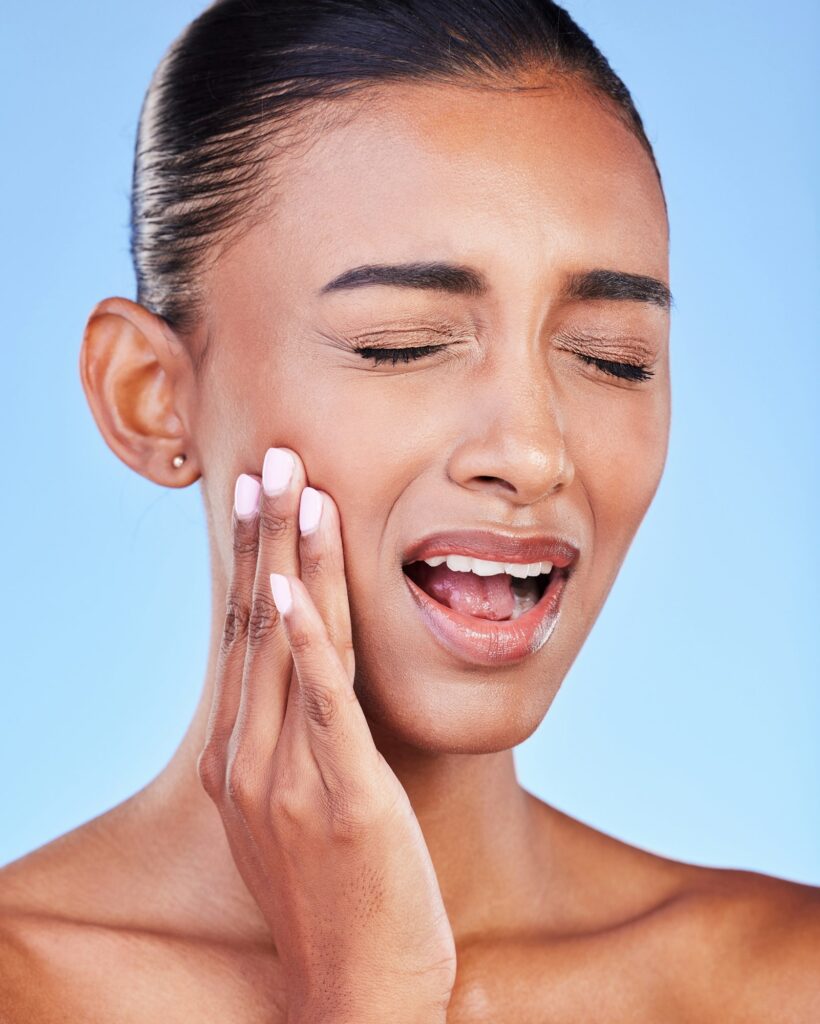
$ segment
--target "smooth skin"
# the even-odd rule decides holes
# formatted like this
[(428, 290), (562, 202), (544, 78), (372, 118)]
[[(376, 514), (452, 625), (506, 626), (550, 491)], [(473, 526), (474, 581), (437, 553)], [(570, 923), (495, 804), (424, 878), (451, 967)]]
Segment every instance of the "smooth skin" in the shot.
[[(0, 871), (2, 922), (0, 1021), (281, 1022), (315, 1011), (314, 1020), (344, 1020), (346, 1009), (392, 1021), (414, 1018), (439, 991), (407, 989), (395, 915), (404, 908), (439, 951), (447, 945), (436, 899), (440, 892), (458, 961), (446, 1021), (502, 1024), (692, 1022), (807, 1024), (820, 1019), (820, 889), (752, 872), (714, 869), (663, 858), (610, 836), (533, 797), (516, 780), (512, 749), (537, 728), (592, 627), (661, 479), (670, 424), (669, 313), (650, 302), (564, 298), (567, 274), (601, 267), (668, 280), (668, 224), (650, 158), (603, 101), (578, 85), (521, 90), (406, 84), (376, 90), (348, 123), (324, 131), (309, 150), (276, 157), (276, 192), (203, 273), (203, 319), (187, 338), (126, 298), (105, 299), (90, 316), (79, 363), (91, 410), (108, 445), (127, 465), (162, 486), (186, 486), (201, 478), (211, 545), (213, 610), (208, 667), (200, 705), (176, 753), (156, 779), (123, 803)], [(420, 535), (454, 526), (563, 534), (581, 549), (556, 628), (545, 647), (512, 665), (480, 670), (444, 652), (422, 625), (400, 572), (401, 552)], [(381, 286), (318, 294), (331, 277), (364, 263), (433, 259), (473, 266), (488, 279), (480, 296)], [(263, 457), (271, 446), (292, 452), (299, 468), (279, 515), (260, 514), (262, 540), (241, 546), (245, 568), (237, 569), (233, 494), (239, 473), (261, 478)], [(265, 610), (249, 614), (245, 646), (264, 653), (225, 673), (226, 605), (237, 571)], [(255, 738), (232, 785), (225, 726), (219, 755), (206, 755), (212, 710), (229, 692), (248, 708), (231, 734)], [(312, 668), (304, 678), (263, 580), (269, 571), (291, 576)], [(352, 863), (338, 853), (337, 802), (318, 799), (315, 811), (330, 829), (310, 832), (307, 807), (325, 765), (336, 788), (374, 799), (354, 799)], [(306, 485), (321, 491), (332, 511), (307, 560), (298, 528), (298, 505)], [(650, 362), (655, 376), (639, 383), (615, 379), (579, 356), (574, 338), (584, 335), (600, 359)], [(449, 345), (417, 363), (374, 366), (351, 349), (361, 345)], [(358, 915), (334, 880), (370, 863), (386, 867), (385, 886), (364, 885)], [(283, 787), (281, 742), (298, 738), (306, 770)], [(408, 798), (413, 817), (386, 814), (392, 774)], [(429, 981), (438, 952), (425, 965), (423, 944), (411, 949), (409, 964)], [(300, 796), (285, 824), (268, 794)], [(331, 939), (319, 971), (306, 935)], [(329, 983), (331, 1013), (317, 1009), (315, 978)], [(382, 838), (363, 852), (360, 834), (371, 827)], [(299, 877), (317, 886), (294, 894), (287, 883)], [(240, 836), (237, 806), (253, 827)], [(346, 651), (345, 604), (354, 650)], [(350, 742), (333, 743), (335, 723)], [(321, 686), (321, 699), (297, 700)]]

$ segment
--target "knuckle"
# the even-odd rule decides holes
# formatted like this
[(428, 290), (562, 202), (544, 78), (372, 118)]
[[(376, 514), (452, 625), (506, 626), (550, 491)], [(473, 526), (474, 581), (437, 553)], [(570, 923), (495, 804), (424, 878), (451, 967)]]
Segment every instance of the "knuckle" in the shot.
[(233, 594), (229, 594), (226, 603), (226, 609), (221, 644), (224, 651), (232, 649), (236, 644), (244, 639), (247, 633), (250, 612), (246, 603), (240, 600)]
[(339, 697), (333, 690), (320, 684), (311, 684), (301, 688), (301, 695), (302, 703), (305, 713), (309, 720), (322, 727), (328, 727), (334, 723), (339, 713)]
[(258, 593), (254, 598), (248, 621), (248, 640), (249, 646), (256, 647), (260, 645), (270, 636), (279, 620), (279, 614), (273, 600)]
[(225, 786), (226, 795), (233, 805), (246, 814), (256, 803), (255, 771), (246, 757), (239, 755), (234, 755), (227, 767)]
[(272, 821), (277, 822), (280, 826), (295, 827), (302, 824), (309, 815), (305, 816), (304, 801), (298, 794), (295, 786), (291, 783), (280, 780), (272, 790), (269, 801)]
[(259, 530), (260, 536), (267, 540), (277, 540), (287, 535), (291, 529), (290, 519), (273, 509), (267, 508), (260, 511), (259, 524)]
[(289, 636), (289, 643), (291, 650), (298, 655), (307, 653), (314, 645), (314, 640), (310, 632), (303, 629), (293, 629)]
[(324, 574), (325, 568), (325, 561), (321, 554), (310, 555), (306, 554), (302, 554), (300, 558), (300, 563), (301, 575), (303, 579), (318, 579)]
[(232, 547), (234, 556), (241, 559), (256, 553), (258, 546), (258, 538), (255, 526), (255, 519), (247, 520), (241, 520), (235, 516), (232, 540)]
[(224, 779), (224, 770), (221, 753), (213, 744), (206, 744), (197, 758), (197, 773), (201, 784), (206, 793), (214, 800), (221, 795)]

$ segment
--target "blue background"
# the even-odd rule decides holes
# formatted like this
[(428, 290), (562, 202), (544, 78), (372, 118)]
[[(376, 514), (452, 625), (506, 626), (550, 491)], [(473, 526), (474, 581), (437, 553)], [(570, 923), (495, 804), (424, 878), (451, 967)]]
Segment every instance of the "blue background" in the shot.
[[(607, 603), (543, 724), (516, 752), (520, 781), (539, 796), (596, 827), (656, 852), (697, 863), (746, 868), (820, 885), (818, 599), (818, 276), (818, 6), (810, 2), (657, 4), (657, 0), (578, 0), (567, 5), (632, 91), (661, 164), (671, 216), (673, 421), (667, 471)], [(173, 37), (203, 6), (194, 0), (142, 0), (128, 3), (52, 2), (5, 5), (0, 67), (5, 157), (2, 161), (2, 436), (5, 485), (0, 511), (2, 546), (2, 711), (0, 727), (0, 863), (11, 860), (102, 812), (141, 788), (166, 764), (192, 716), (206, 669), (209, 600), (206, 536), (199, 489), (163, 490), (124, 467), (101, 440), (82, 392), (76, 363), (84, 322), (95, 301), (109, 294), (134, 295), (127, 231), (131, 155), (139, 106), (153, 69)]]

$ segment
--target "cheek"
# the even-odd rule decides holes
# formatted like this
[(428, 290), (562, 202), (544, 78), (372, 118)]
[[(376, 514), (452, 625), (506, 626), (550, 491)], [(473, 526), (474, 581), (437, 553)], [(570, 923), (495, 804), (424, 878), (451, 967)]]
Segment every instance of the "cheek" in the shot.
[(396, 424), (417, 422), (398, 385), (392, 389), (382, 380), (355, 377), (314, 362), (284, 339), (262, 345), (250, 329), (242, 336), (242, 345), (223, 345), (215, 352), (199, 395), (197, 440), (207, 470), (207, 499), (219, 547), (226, 565), (231, 559), (230, 520), (236, 474), (243, 471), (260, 474), (265, 451), (271, 446), (291, 447), (303, 461), (308, 483), (329, 493), (339, 507), (345, 544), (351, 554), (351, 584), (355, 586), (355, 575), (370, 575), (378, 552), (378, 527), (403, 485), (402, 481), (419, 445), (411, 430), (395, 430)]
[(327, 373), (320, 375), (312, 393), (313, 404), (303, 430), (304, 437), (310, 437), (308, 470), (313, 472), (319, 486), (344, 499), (344, 508), (363, 517), (385, 516), (422, 453), (430, 454), (429, 437), (441, 437), (442, 425), (434, 416), (426, 415), (413, 400), (413, 390), (400, 378), (352, 377)]
[(667, 453), (669, 430), (669, 389), (660, 383), (651, 391), (618, 394), (606, 401), (587, 403), (573, 419), (568, 443), (575, 462), (576, 472), (586, 493), (595, 529), (594, 546), (600, 557), (604, 548), (620, 563), (656, 492), (662, 475)]
[(323, 420), (321, 403), (315, 393), (315, 375), (308, 372), (291, 372), (284, 361), (251, 345), (252, 337), (247, 343), (247, 359), (231, 358), (231, 347), (225, 344), (215, 353), (199, 389), (197, 407), (196, 442), (205, 469), (203, 489), (212, 535), (215, 539), (226, 571), (233, 562), (231, 520), (236, 477), (241, 471), (261, 476), (264, 456), (269, 447), (285, 447), (293, 449), (304, 463), (309, 483), (334, 491), (322, 478), (324, 466), (332, 466), (339, 449), (332, 442), (333, 432)]

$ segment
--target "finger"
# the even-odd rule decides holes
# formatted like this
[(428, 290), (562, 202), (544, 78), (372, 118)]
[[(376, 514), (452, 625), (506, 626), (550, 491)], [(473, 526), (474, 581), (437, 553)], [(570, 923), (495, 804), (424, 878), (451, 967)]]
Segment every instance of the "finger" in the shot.
[(286, 708), (292, 664), (289, 646), (271, 593), (269, 579), (271, 571), (299, 575), (298, 529), (297, 524), (299, 496), (306, 483), (305, 471), (300, 458), (291, 449), (271, 448), (266, 452), (262, 469), (262, 491), (260, 502), (258, 551), (253, 582), (243, 680), (233, 743), (247, 748), (248, 756), (254, 758), (260, 771), (264, 770), (280, 735)]
[(317, 609), (350, 680), (354, 679), (355, 663), (348, 592), (338, 509), (330, 494), (306, 486), (301, 495), (299, 518), (300, 535), (299, 546), (300, 577)]
[(258, 479), (248, 474), (240, 474), (236, 480), (232, 518), (232, 546), (233, 558), (230, 579), (226, 597), (225, 616), (216, 669), (214, 693), (210, 710), (205, 743), (199, 758), (200, 777), (207, 787), (216, 788), (224, 778), (225, 751), (233, 728), (240, 701), (243, 669), (253, 581), (256, 572), (258, 515), (261, 486)]
[(328, 790), (348, 789), (361, 791), (363, 782), (377, 769), (378, 753), (351, 680), (331, 640), (324, 623), (303, 582), (290, 575), (272, 573), (271, 589), (286, 632), (297, 679), (301, 715), (317, 765)]

